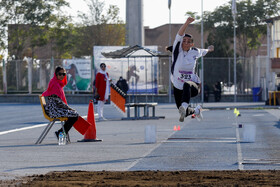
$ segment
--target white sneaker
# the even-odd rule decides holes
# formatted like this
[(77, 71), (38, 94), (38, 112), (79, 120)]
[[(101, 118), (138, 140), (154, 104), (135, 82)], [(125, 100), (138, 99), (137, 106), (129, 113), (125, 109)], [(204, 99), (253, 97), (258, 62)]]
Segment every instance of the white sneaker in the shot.
[(180, 106), (179, 109), (180, 118), (179, 119), (180, 122), (184, 122), (184, 120), (186, 113), (186, 109), (182, 106)]
[(103, 117), (99, 117), (98, 121), (106, 121), (107, 119)]
[(202, 111), (202, 107), (199, 105), (197, 105), (195, 109), (193, 110), (195, 110), (194, 114), (195, 114), (197, 120), (200, 121), (203, 119)]

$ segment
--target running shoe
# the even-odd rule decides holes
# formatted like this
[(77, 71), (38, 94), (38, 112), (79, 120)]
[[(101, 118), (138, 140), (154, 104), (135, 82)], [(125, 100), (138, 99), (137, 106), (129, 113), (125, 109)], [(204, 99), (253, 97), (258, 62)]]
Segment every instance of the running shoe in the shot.
[(98, 121), (107, 121), (107, 119), (103, 117), (99, 117)]
[(179, 119), (180, 122), (184, 122), (184, 119), (186, 115), (186, 109), (182, 106), (180, 106), (179, 109), (180, 118)]
[(197, 105), (195, 109), (193, 110), (195, 110), (194, 114), (195, 114), (197, 120), (200, 121), (203, 119), (202, 111), (202, 107), (199, 105)]

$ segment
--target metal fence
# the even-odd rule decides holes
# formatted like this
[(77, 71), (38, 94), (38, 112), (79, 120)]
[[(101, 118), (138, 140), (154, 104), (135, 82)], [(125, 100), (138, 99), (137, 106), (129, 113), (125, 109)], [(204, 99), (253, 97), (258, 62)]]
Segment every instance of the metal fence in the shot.
[[(48, 83), (53, 76), (55, 67), (62, 64), (63, 59), (33, 59), (35, 60), (27, 59), (22, 60), (9, 60), (4, 63), (1, 63), (0, 68), (0, 92), (5, 93), (3, 77), (4, 69), (6, 69), (6, 79), (7, 93), (36, 93), (44, 91), (47, 87)], [(237, 94), (252, 94), (252, 88), (257, 87), (263, 87), (265, 80), (265, 71), (266, 57), (252, 57), (250, 58), (238, 58), (236, 68)], [(234, 94), (234, 63), (233, 58), (204, 58), (204, 84), (205, 88), (208, 87), (210, 92), (213, 91), (213, 87), (216, 82), (220, 82), (222, 89), (222, 94)], [(158, 62), (157, 78), (158, 84), (158, 94), (168, 94), (169, 86), (169, 58), (160, 58)], [(197, 71), (201, 78), (202, 73), (201, 68), (201, 62), (198, 62)]]
[[(238, 58), (236, 62), (236, 86), (237, 94), (252, 94), (252, 88), (258, 87), (262, 87), (262, 82), (265, 78), (265, 71), (266, 57), (253, 57), (251, 58)], [(204, 85), (207, 85), (211, 90), (218, 81), (221, 85), (223, 94), (234, 94), (234, 87), (235, 89), (234, 80), (234, 62), (233, 58), (204, 58)]]
[[(237, 58), (236, 68), (236, 72), (237, 94), (252, 94), (252, 89), (256, 87), (264, 87), (265, 75), (265, 65), (267, 61), (267, 57), (256, 56), (258, 57), (244, 58)], [(234, 94), (234, 87), (235, 89), (234, 80), (234, 58), (203, 58), (204, 70), (204, 87), (209, 89), (212, 93), (214, 89), (214, 85), (218, 82), (221, 84), (222, 94)], [(159, 92), (166, 93), (168, 89), (169, 73), (169, 63), (168, 58), (162, 58), (159, 62)], [(200, 77), (202, 77), (201, 63), (201, 59), (200, 59), (197, 66), (197, 71)]]
[(0, 80), (1, 84), (0, 91), (4, 93), (3, 70), (5, 66), (5, 68), (7, 93), (26, 93), (41, 92), (47, 88), (48, 83), (53, 76), (54, 68), (55, 67), (62, 64), (62, 60), (44, 59), (32, 59), (14, 60), (8, 59), (1, 67), (1, 75)]
[(4, 91), (3, 84), (4, 84), (3, 81), (3, 66), (4, 62), (5, 61), (1, 62), (0, 69), (0, 93)]

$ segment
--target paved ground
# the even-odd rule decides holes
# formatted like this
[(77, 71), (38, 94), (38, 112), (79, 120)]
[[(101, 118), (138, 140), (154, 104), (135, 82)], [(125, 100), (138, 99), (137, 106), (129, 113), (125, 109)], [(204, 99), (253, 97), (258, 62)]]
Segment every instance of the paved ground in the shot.
[[(74, 128), (70, 134), (72, 143), (66, 146), (58, 146), (53, 132), (59, 128), (59, 124), (53, 128), (41, 145), (34, 145), (47, 122), (43, 117), (40, 105), (22, 104), (0, 104), (0, 160), (1, 164), (0, 173), (0, 180), (35, 174), (44, 174), (50, 171), (81, 170), (90, 171), (100, 171), (104, 170), (113, 171), (158, 170), (168, 171), (179, 170), (223, 170), (280, 169), (280, 136), (279, 111), (278, 107), (268, 107), (261, 103), (204, 103), (204, 120), (200, 122), (195, 119), (187, 118), (183, 124), (178, 121), (179, 116), (174, 104), (159, 104), (156, 109), (156, 115), (164, 115), (166, 119), (152, 120), (140, 120), (128, 121), (120, 120), (123, 116), (111, 105), (105, 105), (105, 117), (110, 120), (96, 123), (98, 138), (104, 140), (100, 142), (81, 143), (76, 141), (84, 138)], [(147, 125), (156, 125), (157, 142), (152, 144), (145, 143), (145, 129)], [(244, 142), (244, 127), (252, 124), (256, 129), (255, 142)], [(88, 105), (71, 105), (83, 116), (87, 115)], [(233, 108), (238, 108), (241, 114), (240, 118), (234, 116)], [(174, 131), (174, 126), (178, 127), (180, 124), (181, 131)], [(243, 128), (238, 128), (240, 123)]]

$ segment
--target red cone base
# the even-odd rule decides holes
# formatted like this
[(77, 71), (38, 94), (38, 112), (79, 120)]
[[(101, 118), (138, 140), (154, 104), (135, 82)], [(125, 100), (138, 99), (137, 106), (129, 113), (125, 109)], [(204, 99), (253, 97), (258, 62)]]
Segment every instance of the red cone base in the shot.
[(83, 140), (78, 140), (78, 142), (100, 142), (103, 140), (101, 139), (81, 139)]

